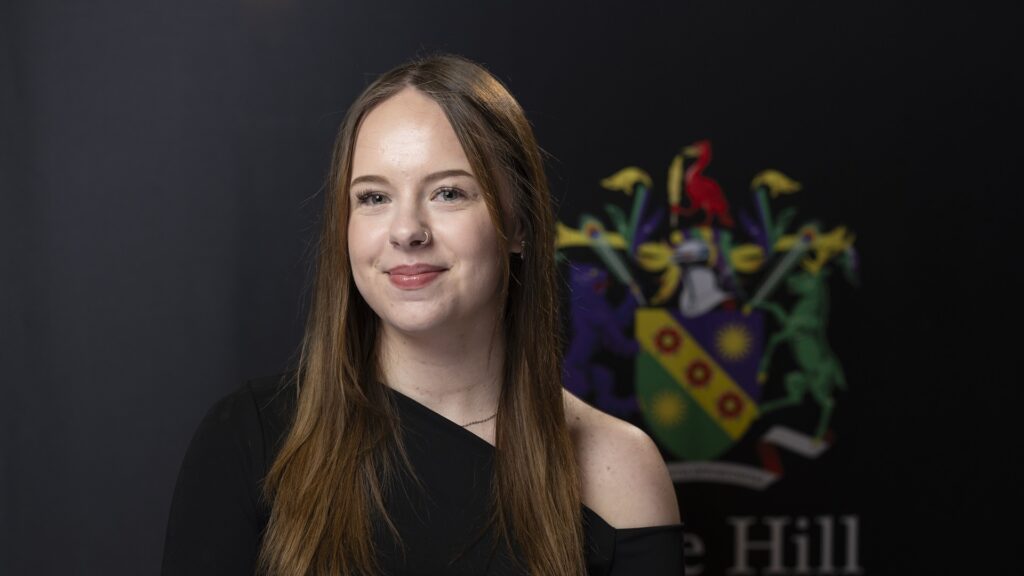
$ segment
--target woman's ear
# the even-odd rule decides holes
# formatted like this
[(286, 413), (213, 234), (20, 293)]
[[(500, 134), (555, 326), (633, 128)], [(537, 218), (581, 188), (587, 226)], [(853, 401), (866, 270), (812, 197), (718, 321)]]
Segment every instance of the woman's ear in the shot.
[(516, 218), (513, 223), (512, 232), (508, 238), (508, 249), (510, 253), (517, 255), (521, 258), (525, 258), (525, 247), (526, 243), (525, 238), (525, 231), (520, 219)]

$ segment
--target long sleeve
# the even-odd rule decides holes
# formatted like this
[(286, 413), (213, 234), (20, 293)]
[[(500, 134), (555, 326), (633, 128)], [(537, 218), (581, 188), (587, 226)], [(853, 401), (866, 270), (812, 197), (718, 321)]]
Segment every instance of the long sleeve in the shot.
[(199, 426), (189, 446), (178, 476), (167, 527), (162, 567), (162, 576), (253, 575), (261, 535), (265, 522), (260, 509), (258, 488), (264, 451), (261, 421), (251, 391), (246, 387), (220, 401), (212, 407)]

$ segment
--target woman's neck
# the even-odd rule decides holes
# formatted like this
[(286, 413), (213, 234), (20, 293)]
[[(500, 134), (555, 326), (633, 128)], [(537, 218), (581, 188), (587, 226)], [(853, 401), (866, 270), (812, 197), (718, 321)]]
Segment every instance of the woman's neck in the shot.
[(382, 326), (381, 351), (381, 368), (387, 385), (454, 422), (462, 424), (486, 418), (495, 413), (500, 393), (504, 362), (504, 340), (500, 330), (483, 333), (478, 331), (453, 335), (407, 335)]

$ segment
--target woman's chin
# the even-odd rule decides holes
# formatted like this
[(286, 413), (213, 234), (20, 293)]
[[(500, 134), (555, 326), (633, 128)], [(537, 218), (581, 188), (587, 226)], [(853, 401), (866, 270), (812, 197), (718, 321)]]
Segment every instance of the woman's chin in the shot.
[(381, 317), (381, 324), (386, 334), (390, 333), (407, 337), (416, 337), (434, 335), (452, 330), (454, 324), (450, 319), (431, 314), (404, 314), (389, 318)]

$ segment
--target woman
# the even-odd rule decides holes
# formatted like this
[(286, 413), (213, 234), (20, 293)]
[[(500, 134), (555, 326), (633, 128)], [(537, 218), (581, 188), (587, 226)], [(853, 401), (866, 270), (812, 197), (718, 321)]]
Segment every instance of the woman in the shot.
[(642, 431), (589, 407), (561, 387), (553, 216), (539, 151), (520, 106), (500, 82), (475, 63), (453, 56), (437, 56), (402, 65), (379, 78), (353, 103), (338, 134), (325, 208), (313, 301), (297, 372), (284, 377), (254, 382), (215, 405), (197, 432), (179, 475), (165, 544), (164, 574), (490, 574), (678, 574), (682, 572), (681, 531), (674, 491), (657, 448)]

